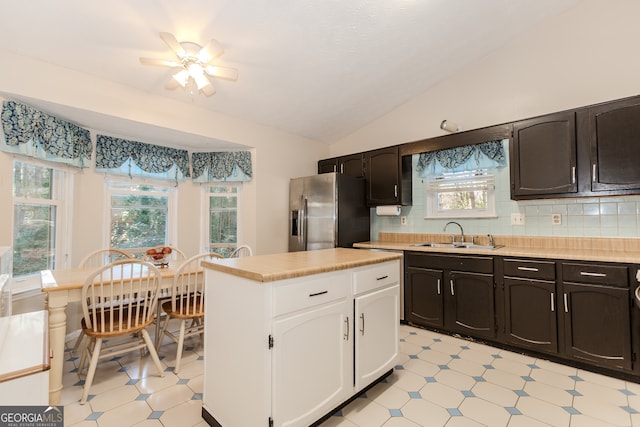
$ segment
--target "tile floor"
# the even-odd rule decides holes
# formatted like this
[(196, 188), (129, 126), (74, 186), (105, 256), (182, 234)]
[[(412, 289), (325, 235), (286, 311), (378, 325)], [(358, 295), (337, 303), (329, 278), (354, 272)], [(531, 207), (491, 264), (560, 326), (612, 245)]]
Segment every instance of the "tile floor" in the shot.
[[(640, 384), (620, 380), (417, 328), (401, 325), (400, 357), (393, 374), (324, 422), (321, 427), (329, 427), (480, 426), (500, 427), (549, 426), (640, 426)], [(165, 371), (164, 378), (158, 377), (152, 362), (135, 352), (99, 365), (88, 404), (79, 405), (82, 383), (75, 370), (78, 359), (69, 353), (65, 368), (62, 402), (65, 408), (65, 426), (207, 426), (201, 418), (204, 355), (199, 340), (195, 338), (186, 343), (182, 371), (177, 375), (172, 372), (176, 344), (167, 344), (161, 348), (160, 354)]]

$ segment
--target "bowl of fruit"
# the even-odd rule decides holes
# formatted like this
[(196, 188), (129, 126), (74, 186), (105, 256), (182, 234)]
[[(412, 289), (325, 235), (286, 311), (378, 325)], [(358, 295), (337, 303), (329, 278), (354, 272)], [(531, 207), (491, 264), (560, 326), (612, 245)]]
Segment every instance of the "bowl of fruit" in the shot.
[(146, 251), (146, 256), (147, 260), (154, 264), (156, 266), (162, 268), (168, 266), (169, 262), (169, 256), (173, 250), (169, 247), (159, 247), (157, 248), (152, 248)]

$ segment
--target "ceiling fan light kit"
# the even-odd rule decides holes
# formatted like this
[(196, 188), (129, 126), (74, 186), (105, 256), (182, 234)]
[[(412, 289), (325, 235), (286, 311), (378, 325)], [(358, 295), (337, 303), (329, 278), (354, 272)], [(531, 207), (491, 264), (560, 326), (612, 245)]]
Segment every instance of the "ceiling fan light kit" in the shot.
[(215, 89), (207, 76), (236, 81), (238, 77), (238, 69), (214, 65), (209, 63), (224, 53), (220, 44), (213, 38), (205, 48), (193, 42), (179, 42), (171, 33), (161, 32), (160, 37), (176, 55), (179, 61), (174, 61), (150, 58), (140, 58), (140, 62), (145, 65), (162, 66), (179, 69), (164, 87), (171, 90), (179, 86), (189, 91), (192, 96), (197, 92), (201, 92), (207, 96), (215, 95)]

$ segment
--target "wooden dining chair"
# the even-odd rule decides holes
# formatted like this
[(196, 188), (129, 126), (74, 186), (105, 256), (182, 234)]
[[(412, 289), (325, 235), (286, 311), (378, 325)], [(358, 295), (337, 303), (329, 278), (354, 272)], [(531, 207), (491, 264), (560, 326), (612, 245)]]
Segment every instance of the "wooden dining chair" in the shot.
[[(203, 253), (190, 258), (181, 265), (176, 272), (171, 289), (171, 299), (162, 304), (162, 309), (166, 314), (159, 337), (155, 342), (158, 350), (165, 335), (178, 344), (177, 348), (174, 373), (179, 372), (185, 337), (202, 334), (204, 330), (204, 316), (205, 312), (204, 301), (204, 268), (200, 265), (203, 260), (219, 259), (224, 257), (216, 253)], [(179, 331), (168, 331), (168, 324), (173, 318), (180, 321)], [(188, 321), (192, 321), (190, 326), (186, 326)]]
[[(103, 248), (90, 253), (82, 259), (78, 265), (79, 268), (90, 268), (103, 266), (112, 262), (124, 259), (130, 259), (134, 258), (133, 254), (121, 249), (113, 248)], [(78, 349), (84, 337), (84, 333), (81, 329), (72, 351), (74, 354)]]
[(134, 258), (132, 254), (124, 250), (115, 248), (103, 248), (90, 253), (82, 259), (78, 265), (79, 268), (99, 267), (121, 259), (129, 259)]
[(230, 254), (229, 258), (235, 258), (247, 256), (252, 256), (252, 250), (250, 246), (246, 245), (240, 245)]
[[(157, 268), (148, 262), (134, 259), (128, 259), (113, 262), (94, 271), (86, 279), (82, 289), (82, 300), (83, 318), (81, 324), (82, 330), (88, 339), (83, 340), (81, 357), (77, 373), (82, 374), (87, 355), (90, 359), (80, 404), (85, 404), (92, 384), (99, 359), (110, 358), (116, 355), (146, 348), (161, 376), (165, 375), (151, 338), (146, 329), (153, 321), (161, 275)], [(110, 339), (109, 345), (102, 346), (105, 339)]]

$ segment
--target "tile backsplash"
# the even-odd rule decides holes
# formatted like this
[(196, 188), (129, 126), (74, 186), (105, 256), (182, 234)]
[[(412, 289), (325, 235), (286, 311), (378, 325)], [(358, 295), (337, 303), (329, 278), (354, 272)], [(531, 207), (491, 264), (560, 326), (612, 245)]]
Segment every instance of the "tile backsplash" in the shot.
[[(496, 218), (468, 218), (454, 219), (464, 227), (465, 234), (472, 235), (488, 234), (501, 235), (549, 236), (590, 237), (622, 237), (635, 238), (640, 237), (640, 196), (622, 196), (595, 198), (572, 198), (516, 201), (510, 200), (510, 186), (509, 167), (497, 171), (495, 176), (496, 192)], [(401, 216), (376, 216), (375, 208), (371, 210), (371, 236), (374, 241), (380, 232), (409, 233), (441, 233), (448, 219), (425, 219), (426, 207), (426, 185), (423, 179), (416, 173), (417, 155), (412, 158), (413, 178), (413, 205), (402, 207)], [(511, 225), (511, 213), (525, 214), (525, 225)], [(560, 225), (552, 224), (552, 214), (560, 214)], [(406, 216), (406, 225), (401, 224), (402, 216)]]

